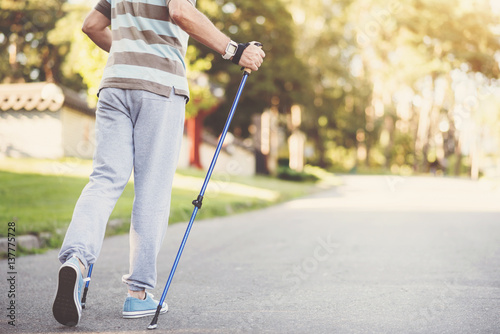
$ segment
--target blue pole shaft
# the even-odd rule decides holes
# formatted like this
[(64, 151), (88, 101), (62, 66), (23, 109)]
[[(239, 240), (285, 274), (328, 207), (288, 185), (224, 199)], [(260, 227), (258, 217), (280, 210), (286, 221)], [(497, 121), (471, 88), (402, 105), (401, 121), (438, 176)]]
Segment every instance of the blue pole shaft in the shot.
[(92, 263), (89, 267), (87, 276), (88, 280), (86, 282), (83, 292), (81, 303), (82, 308), (85, 308), (86, 306), (86, 298), (89, 286), (93, 268), (93, 264)]
[[(245, 71), (228, 116), (220, 138), (213, 158), (209, 168), (202, 187), (199, 195), (204, 196), (209, 181), (215, 167), (215, 165), (221, 149), (228, 130), (233, 117), (242, 92), (249, 74), (249, 73)], [(162, 305), (165, 300), (166, 296), (184, 248), (197, 213), (200, 207), (195, 206), (185, 233), (176, 257), (160, 300), (158, 305)]]
[(213, 158), (208, 171), (207, 175), (203, 184), (200, 194), (202, 196), (204, 195), (210, 178), (215, 167), (216, 162), (218, 157), (228, 130), (233, 117), (243, 89), (249, 74), (245, 71), (239, 87), (228, 116), (228, 118), (222, 132), (221, 137), (219, 141)]
[[(92, 274), (93, 266), (93, 265), (92, 263), (89, 267), (88, 273), (87, 277), (90, 278)], [(85, 288), (88, 288), (90, 283), (90, 281), (89, 279), (86, 283)]]

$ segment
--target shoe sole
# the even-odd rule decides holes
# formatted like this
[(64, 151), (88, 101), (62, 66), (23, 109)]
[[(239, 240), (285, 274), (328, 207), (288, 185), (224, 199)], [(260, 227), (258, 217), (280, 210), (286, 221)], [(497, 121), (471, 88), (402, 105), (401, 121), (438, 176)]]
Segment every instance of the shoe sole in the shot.
[[(145, 317), (148, 316), (155, 315), (156, 311), (156, 309), (152, 310), (138, 311), (132, 311), (128, 312), (124, 311), (122, 313), (123, 318), (129, 319)], [(167, 312), (168, 310), (168, 304), (167, 306), (162, 308), (160, 312), (160, 314), (163, 314)]]
[(58, 322), (66, 326), (76, 326), (80, 320), (81, 310), (81, 306), (79, 305), (78, 294), (78, 273), (73, 266), (67, 265), (69, 266), (64, 266), (59, 270), (57, 291), (52, 310), (55, 318)]

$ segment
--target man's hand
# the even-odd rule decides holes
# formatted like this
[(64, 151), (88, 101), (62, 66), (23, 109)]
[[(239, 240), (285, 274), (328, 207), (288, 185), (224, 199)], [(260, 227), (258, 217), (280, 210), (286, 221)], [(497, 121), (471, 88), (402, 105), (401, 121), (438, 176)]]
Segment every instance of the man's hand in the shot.
[(105, 51), (109, 52), (111, 47), (112, 41), (112, 36), (111, 32), (107, 27), (112, 23), (107, 17), (97, 10), (93, 9), (87, 16), (84, 21), (82, 28), (82, 31), (98, 46)]
[(257, 71), (262, 64), (265, 56), (265, 52), (259, 47), (253, 44), (256, 42), (252, 42), (244, 51), (239, 62), (239, 65), (252, 70), (253, 71)]

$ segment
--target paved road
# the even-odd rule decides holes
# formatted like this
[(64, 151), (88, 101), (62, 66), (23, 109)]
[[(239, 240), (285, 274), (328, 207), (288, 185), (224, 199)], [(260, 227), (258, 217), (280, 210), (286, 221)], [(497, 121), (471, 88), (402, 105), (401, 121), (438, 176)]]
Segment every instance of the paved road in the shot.
[[(181, 333), (480, 333), (500, 333), (500, 186), (454, 179), (424, 177), (344, 176), (344, 186), (256, 212), (219, 219), (196, 220), (167, 299), (171, 310), (160, 318), (158, 332)], [(17, 259), (16, 303), (17, 331), (29, 333), (98, 332), (143, 332), (151, 319), (126, 320), (119, 318), (126, 289), (119, 280), (127, 268), (127, 236), (106, 239), (101, 256), (96, 265), (86, 310), (78, 327), (70, 329), (58, 325), (52, 318), (50, 310), (55, 288), (55, 277), (59, 266), (55, 250), (42, 255), (25, 257)], [(186, 225), (178, 224), (170, 227), (160, 258), (159, 284), (154, 294), (160, 295)], [(5, 277), (0, 283), (1, 307), (0, 329), (2, 333), (10, 332), (6, 310), (8, 285)], [(7, 270), (4, 260), (1, 264), (3, 278)]]

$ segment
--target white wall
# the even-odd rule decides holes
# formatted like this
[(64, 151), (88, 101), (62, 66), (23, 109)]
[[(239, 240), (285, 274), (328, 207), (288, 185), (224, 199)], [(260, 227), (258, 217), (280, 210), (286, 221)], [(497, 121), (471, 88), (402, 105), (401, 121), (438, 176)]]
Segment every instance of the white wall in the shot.
[(60, 119), (60, 111), (54, 112), (48, 111), (44, 112), (34, 111), (2, 111), (0, 114), (0, 154), (7, 156), (18, 157), (22, 157), (49, 158), (53, 159), (62, 157), (64, 153), (62, 147), (62, 127)]
[(62, 132), (64, 156), (66, 156), (90, 159), (93, 157), (95, 146), (95, 118), (91, 116), (78, 112), (68, 107), (64, 107), (62, 113), (61, 120), (63, 125)]

